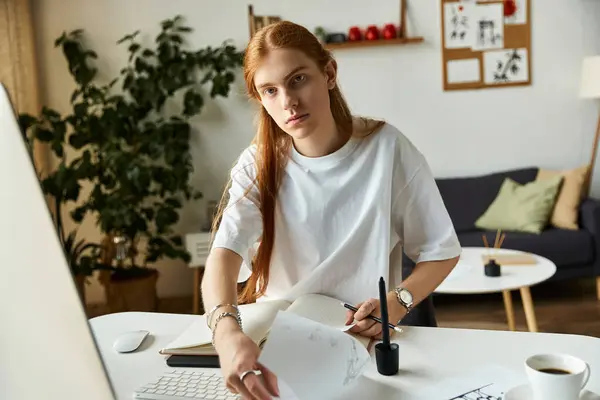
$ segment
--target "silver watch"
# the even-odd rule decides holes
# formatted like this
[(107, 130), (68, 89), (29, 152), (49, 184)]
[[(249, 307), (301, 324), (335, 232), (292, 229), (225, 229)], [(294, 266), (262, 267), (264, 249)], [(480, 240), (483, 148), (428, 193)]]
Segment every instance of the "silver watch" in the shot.
[(398, 301), (402, 306), (406, 308), (407, 314), (411, 311), (413, 304), (413, 297), (410, 291), (404, 288), (395, 288), (394, 291), (396, 295), (396, 297)]

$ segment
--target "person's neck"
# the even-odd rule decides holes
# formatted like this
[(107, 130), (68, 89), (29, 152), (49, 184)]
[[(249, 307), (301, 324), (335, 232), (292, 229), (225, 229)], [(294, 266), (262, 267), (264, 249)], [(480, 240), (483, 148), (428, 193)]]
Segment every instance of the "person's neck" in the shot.
[(333, 118), (331, 121), (305, 139), (298, 140), (294, 140), (294, 146), (297, 152), (306, 157), (310, 157), (312, 158), (325, 156), (333, 153), (343, 147), (348, 139), (343, 133), (339, 132)]

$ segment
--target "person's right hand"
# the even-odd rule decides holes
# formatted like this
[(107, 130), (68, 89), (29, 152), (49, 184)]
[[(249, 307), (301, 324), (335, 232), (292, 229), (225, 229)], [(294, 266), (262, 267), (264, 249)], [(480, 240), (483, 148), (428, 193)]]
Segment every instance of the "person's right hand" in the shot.
[[(241, 394), (244, 400), (270, 400), (275, 396), (279, 396), (279, 390), (275, 374), (258, 362), (260, 353), (260, 349), (257, 344), (240, 330), (223, 333), (216, 343), (220, 361), (222, 375), (225, 380), (227, 388), (233, 392)], [(247, 373), (242, 381), (239, 376), (246, 371), (255, 370), (261, 371), (262, 378), (254, 373)]]

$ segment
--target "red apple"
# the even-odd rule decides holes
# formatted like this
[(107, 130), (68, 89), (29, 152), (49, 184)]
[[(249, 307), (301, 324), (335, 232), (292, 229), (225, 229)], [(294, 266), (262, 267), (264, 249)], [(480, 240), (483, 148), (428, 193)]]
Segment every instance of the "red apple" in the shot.
[(385, 39), (392, 39), (397, 37), (397, 32), (396, 28), (394, 24), (386, 24), (382, 30), (382, 34)]
[(349, 29), (348, 38), (349, 41), (358, 41), (362, 40), (362, 34), (360, 28), (356, 26), (354, 26)]
[(369, 25), (365, 34), (365, 38), (368, 40), (375, 40), (379, 39), (379, 31), (376, 25), (371, 25), (370, 26)]

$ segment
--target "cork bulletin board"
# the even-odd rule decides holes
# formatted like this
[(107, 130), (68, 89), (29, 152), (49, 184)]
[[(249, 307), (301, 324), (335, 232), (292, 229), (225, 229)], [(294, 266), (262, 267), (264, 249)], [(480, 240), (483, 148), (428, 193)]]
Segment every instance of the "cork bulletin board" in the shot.
[(531, 0), (441, 0), (441, 22), (443, 85), (444, 91), (522, 86), (531, 84)]

